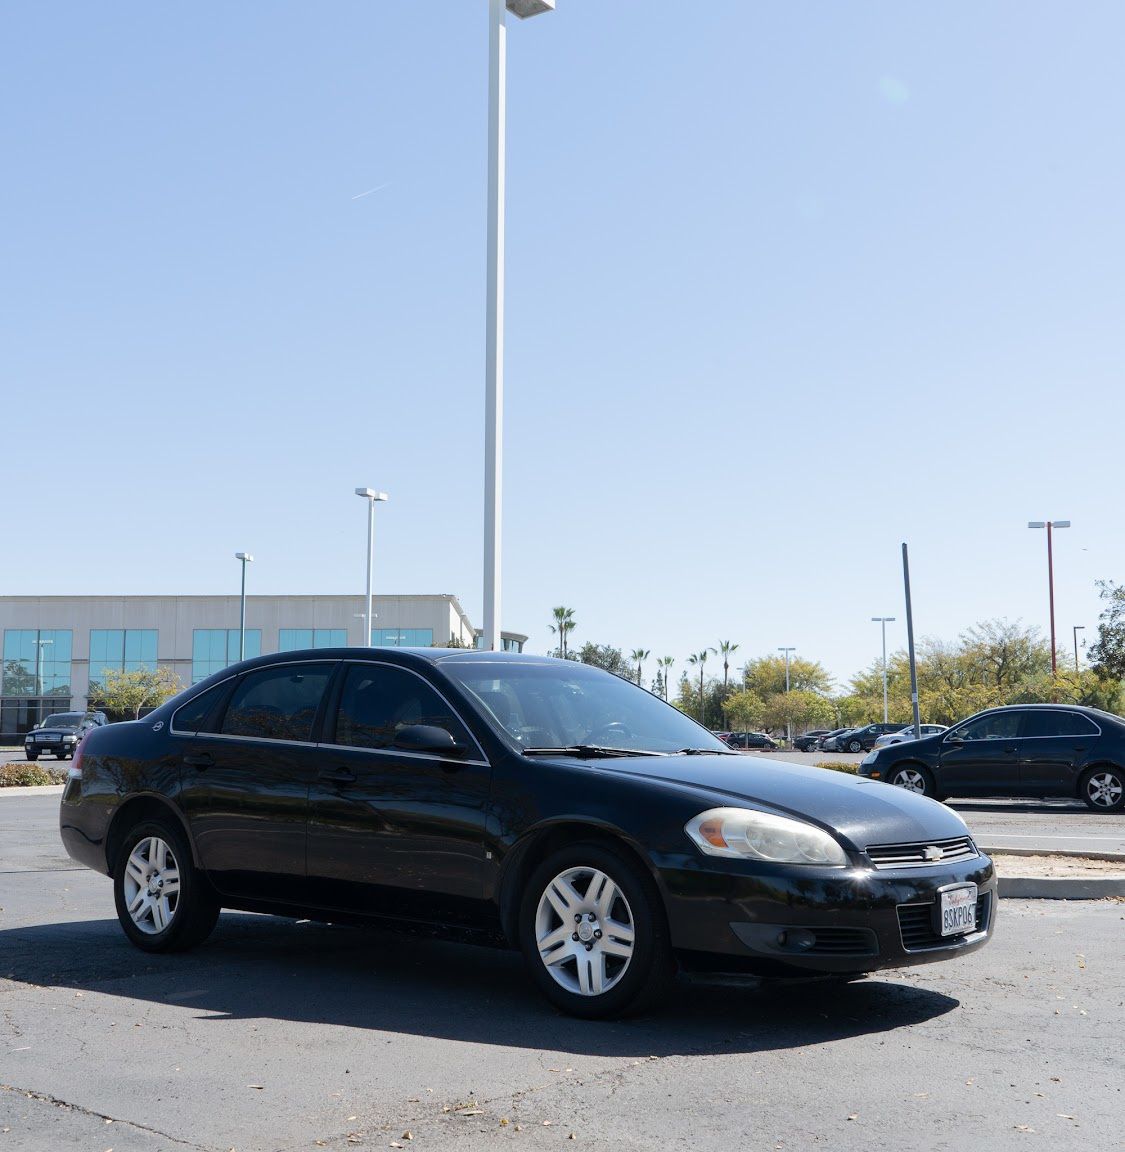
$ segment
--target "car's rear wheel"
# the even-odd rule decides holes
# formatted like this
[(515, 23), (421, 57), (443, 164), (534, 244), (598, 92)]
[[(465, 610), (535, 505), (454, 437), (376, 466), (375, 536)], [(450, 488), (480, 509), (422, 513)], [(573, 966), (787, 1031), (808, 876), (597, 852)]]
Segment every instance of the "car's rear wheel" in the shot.
[(923, 765), (909, 764), (900, 766), (892, 771), (888, 779), (888, 783), (925, 796), (935, 797), (936, 791), (933, 775)]
[(1125, 774), (1119, 768), (1108, 766), (1098, 766), (1085, 773), (1080, 786), (1080, 794), (1086, 805), (1097, 811), (1106, 812), (1121, 811), (1125, 805)]
[(554, 852), (533, 871), (522, 898), (519, 927), (520, 945), (536, 985), (553, 1004), (572, 1015), (588, 1018), (608, 1018), (642, 1010), (660, 997), (672, 976), (674, 967), (665, 915), (655, 883), (624, 852), (604, 843), (580, 842)]
[(852, 740), (848, 745), (848, 750), (853, 753), (857, 753), (863, 751), (863, 746), (861, 742)]
[(122, 927), (129, 940), (144, 951), (165, 952), (186, 950), (202, 942), (214, 928), (220, 909), (192, 862), (191, 851), (182, 832), (170, 820), (149, 819), (135, 825), (126, 835), (119, 851), (114, 873), (115, 904)]
[(26, 759), (30, 762), (35, 762), (38, 758), (38, 752), (25, 752)]

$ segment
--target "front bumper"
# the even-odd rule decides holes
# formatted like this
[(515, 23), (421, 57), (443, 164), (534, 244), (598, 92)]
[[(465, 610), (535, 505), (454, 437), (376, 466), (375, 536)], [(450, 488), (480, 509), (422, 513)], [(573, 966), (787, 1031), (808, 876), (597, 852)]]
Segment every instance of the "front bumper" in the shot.
[[(997, 881), (992, 862), (983, 855), (963, 862), (892, 870), (775, 868), (750, 874), (749, 866), (739, 874), (695, 867), (662, 869), (672, 941), (686, 967), (698, 970), (739, 972), (760, 975), (863, 972), (928, 963), (975, 951), (991, 938), (997, 911)], [(934, 912), (941, 888), (969, 882), (977, 885), (977, 930), (966, 935), (942, 937), (937, 930)]]

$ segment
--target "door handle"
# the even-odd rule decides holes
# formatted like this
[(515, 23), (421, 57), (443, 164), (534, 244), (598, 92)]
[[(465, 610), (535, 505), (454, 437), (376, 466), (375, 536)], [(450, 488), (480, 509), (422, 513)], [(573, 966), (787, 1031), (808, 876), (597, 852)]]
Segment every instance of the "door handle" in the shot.
[(1005, 754), (1016, 754), (1018, 750), (1015, 746), (1011, 747), (1004, 748)]
[(207, 768), (214, 765), (214, 761), (210, 753), (200, 753), (198, 754), (185, 754), (183, 757), (183, 763), (188, 766), (203, 768)]
[(352, 783), (356, 781), (356, 776), (354, 772), (346, 768), (338, 768), (334, 769), (323, 769), (318, 774), (318, 778), (325, 781), (342, 784), (347, 783)]

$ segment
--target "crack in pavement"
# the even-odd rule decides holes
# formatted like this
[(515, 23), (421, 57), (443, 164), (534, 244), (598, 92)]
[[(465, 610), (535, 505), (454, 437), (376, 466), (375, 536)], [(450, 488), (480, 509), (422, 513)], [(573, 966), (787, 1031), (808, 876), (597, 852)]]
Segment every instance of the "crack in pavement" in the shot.
[(214, 1148), (183, 1140), (160, 1130), (136, 1122), (107, 1115), (71, 1102), (62, 1100), (52, 1095), (0, 1082), (0, 1091), (20, 1095), (26, 1098), (49, 1104), (56, 1107), (115, 1124), (120, 1124), (140, 1132), (156, 1135), (175, 1144), (205, 1152), (217, 1152)]

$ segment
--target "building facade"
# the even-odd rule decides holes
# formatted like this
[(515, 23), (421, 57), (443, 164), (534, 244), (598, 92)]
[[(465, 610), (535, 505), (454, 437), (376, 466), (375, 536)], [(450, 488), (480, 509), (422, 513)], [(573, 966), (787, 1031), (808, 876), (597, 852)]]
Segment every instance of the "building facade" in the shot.
[[(98, 682), (107, 670), (126, 671), (163, 666), (171, 669), (186, 687), (240, 659), (240, 597), (227, 596), (0, 596), (0, 635), (3, 645), (0, 667), (0, 736), (21, 735), (51, 712), (84, 709), (96, 695)], [(246, 597), (245, 657), (315, 647), (364, 646), (364, 599), (354, 595), (256, 596)], [(475, 646), (481, 638), (454, 595), (375, 596), (371, 640), (374, 646)], [(527, 636), (504, 632), (501, 639), (506, 650), (521, 651)]]

